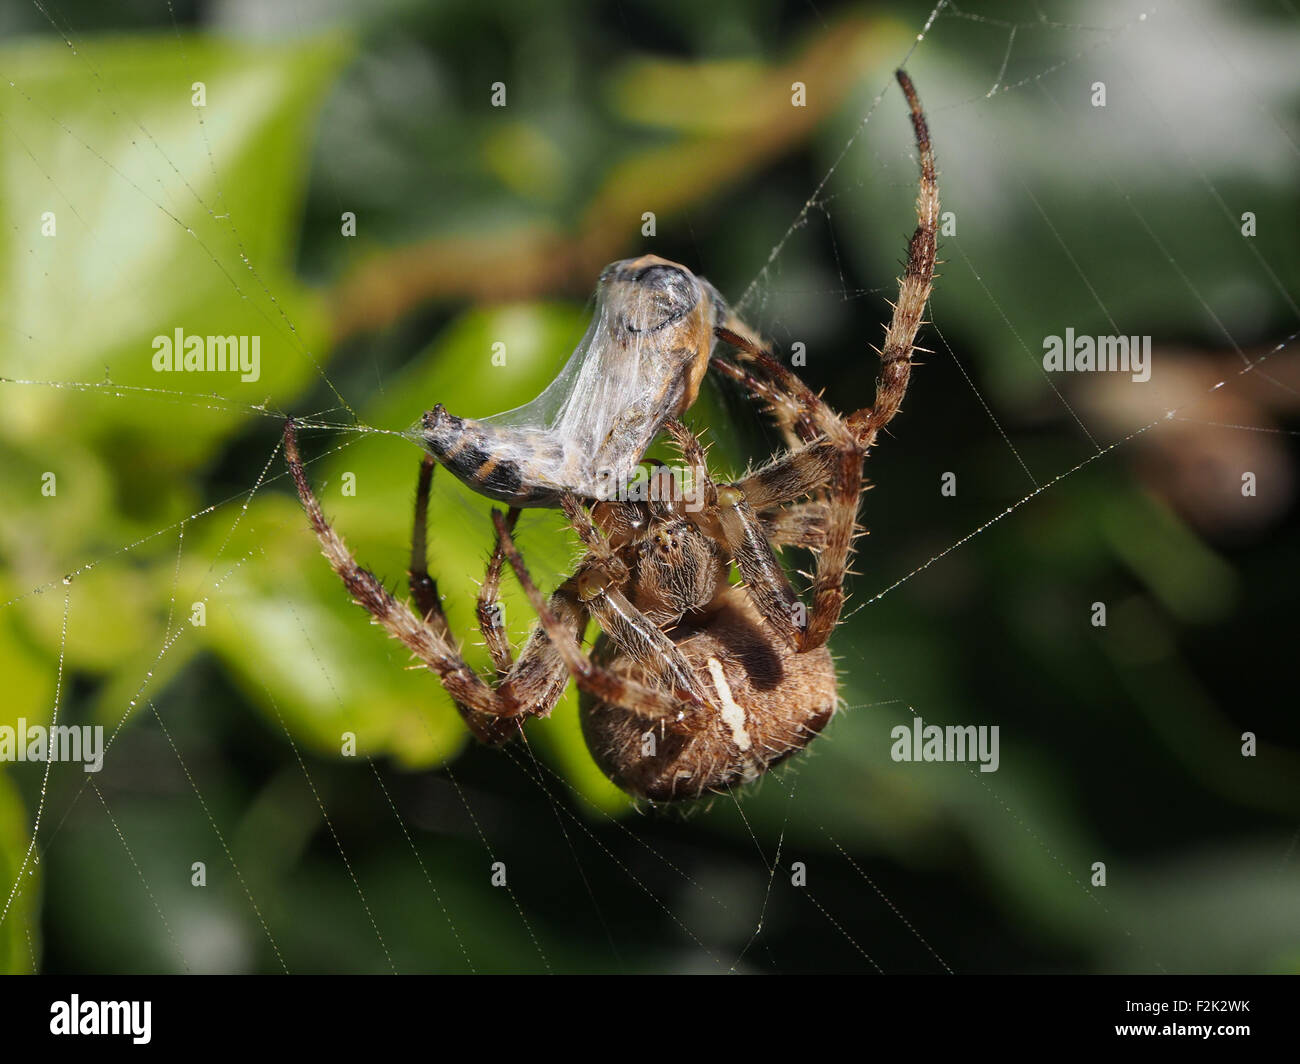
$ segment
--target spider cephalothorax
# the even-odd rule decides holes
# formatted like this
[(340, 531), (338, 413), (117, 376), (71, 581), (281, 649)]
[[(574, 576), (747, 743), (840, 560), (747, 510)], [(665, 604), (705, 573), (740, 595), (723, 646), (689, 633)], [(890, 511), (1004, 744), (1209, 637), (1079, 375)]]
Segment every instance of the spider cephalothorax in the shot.
[[(808, 743), (835, 713), (838, 686), (827, 642), (839, 621), (861, 490), (863, 459), (882, 428), (897, 413), (909, 378), (913, 345), (932, 283), (939, 202), (935, 169), (924, 118), (909, 78), (897, 75), (911, 108), (921, 165), (918, 222), (884, 344), (874, 403), (843, 418), (744, 331), (715, 325), (717, 336), (737, 350), (735, 360), (714, 354), (710, 364), (766, 406), (788, 447), (770, 462), (733, 483), (714, 483), (696, 437), (674, 417), (678, 407), (654, 413), (680, 449), (687, 477), (653, 476), (648, 500), (590, 503), (574, 485), (556, 487), (556, 498), (585, 550), (574, 571), (547, 599), (534, 584), (511, 535), (521, 511), (493, 512), (497, 538), (478, 600), (478, 620), (497, 674), (491, 684), (463, 662), (426, 562), (426, 519), (435, 459), (425, 456), (418, 483), (409, 578), (415, 610), (394, 598), (371, 573), (359, 566), (320, 509), (301, 464), (293, 421), (285, 426), (286, 455), (299, 495), (328, 560), (359, 604), (437, 674), (474, 734), (490, 744), (508, 740), (527, 717), (548, 715), (571, 678), (580, 690), (584, 734), (596, 761), (627, 792), (655, 800), (691, 798), (749, 781)], [(494, 606), (502, 569), (508, 561), (539, 619), (516, 659)], [(775, 552), (788, 545), (809, 549), (816, 561), (808, 604), (797, 594)], [(601, 630), (590, 655), (582, 645), (591, 621)], [(729, 580), (734, 565), (742, 582)]]
[[(705, 505), (691, 508), (672, 495), (647, 503), (598, 504), (591, 517), (607, 534), (629, 602), (666, 634), (677, 658), (666, 677), (660, 656), (629, 652), (631, 640), (604, 621), (591, 657), (614, 676), (647, 689), (663, 688), (665, 678), (706, 703), (687, 702), (657, 719), (585, 690), (581, 697), (581, 722), (586, 741), (600, 768), (624, 790), (656, 800), (692, 797), (751, 780), (802, 746), (828, 722), (836, 707), (836, 677), (830, 654), (824, 646), (803, 654), (781, 637), (742, 587), (728, 583), (733, 551), (721, 520), (722, 507), (735, 508), (741, 495), (737, 488), (717, 488), (704, 478)], [(596, 566), (579, 580), (578, 595), (588, 608), (610, 615), (609, 597), (617, 584)], [(702, 460), (693, 436), (678, 423), (671, 424), (689, 459)], [(784, 541), (781, 531), (764, 524), (761, 536)], [(804, 536), (817, 534), (821, 521), (805, 521)]]

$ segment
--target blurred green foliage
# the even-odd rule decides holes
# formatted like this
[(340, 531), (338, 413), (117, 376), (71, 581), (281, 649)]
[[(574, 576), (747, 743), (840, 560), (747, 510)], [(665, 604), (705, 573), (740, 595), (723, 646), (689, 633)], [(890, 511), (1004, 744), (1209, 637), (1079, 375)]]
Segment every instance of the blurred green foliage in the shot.
[[(880, 899), (888, 896), (954, 969), (1295, 970), (1300, 929), (1294, 837), (1300, 798), (1291, 696), (1276, 693), (1295, 626), (1283, 576), (1296, 566), (1294, 495), (1279, 472), (1275, 515), (1237, 534), (1195, 525), (1171, 484), (1149, 475), (1145, 435), (1092, 462), (1089, 457), (1169, 408), (1205, 398), (1173, 344), (1231, 368), (1234, 343), (1257, 353), (1294, 329), (1294, 178), (1240, 85), (1203, 73), (1202, 97), (1187, 89), (1179, 23), (1117, 35), (1083, 62), (1078, 28), (1027, 31), (1012, 53), (996, 23), (947, 16), (909, 60), (939, 152), (944, 207), (956, 216), (908, 409), (872, 457), (854, 611), (835, 639), (848, 709), (804, 757), (748, 793), (687, 814), (640, 814), (598, 774), (582, 744), (572, 695), (506, 753), (472, 749), (442, 689), (353, 607), (317, 552), (283, 472), (278, 415), (289, 410), (334, 428), (304, 434), (311, 480), (357, 556), (396, 585), (404, 575), (418, 452), (403, 438), (349, 431), (353, 422), (401, 433), (435, 400), (468, 417), (502, 411), (540, 392), (580, 337), (595, 271), (608, 259), (651, 249), (700, 269), (780, 343), (805, 342), (808, 379), (842, 409), (866, 404), (916, 184), (910, 126), (889, 78), (929, 8), (810, 17), (777, 4), (631, 5), (623, 20), (575, 2), (535, 19), (521, 4), (450, 4), (336, 16), (311, 3), (288, 28), (223, 8), (226, 24), (173, 27), (126, 14), (118, 37), (89, 4), (65, 9), (74, 49), (28, 12), (32, 36), (0, 49), (4, 311), (0, 433), (0, 667), (8, 692), (0, 722), (47, 720), (61, 675), (60, 718), (102, 723), (116, 738), (101, 779), (55, 765), (34, 867), (20, 873), (42, 787), (32, 765), (0, 769), (0, 887), (22, 886), (0, 930), (0, 967), (88, 970), (596, 970), (868, 968), (936, 970), (939, 962)], [(1040, 338), (1070, 325), (1082, 332), (1154, 333), (1163, 345), (1148, 410), (1075, 382), (1062, 397), (1039, 370)], [(488, 663), (470, 627), (491, 536), (488, 504), (439, 475), (431, 515), (431, 563), (472, 665)], [(255, 384), (153, 373), (150, 340), (179, 326), (191, 335), (261, 334), (262, 378)], [(1000, 771), (890, 761), (889, 730), (917, 714), (932, 722), (1001, 725)], [(714, 388), (692, 413), (726, 472), (776, 446), (743, 400)], [(1293, 127), (1296, 79), (1251, 22), (1217, 24), (1222, 41), (1254, 49), (1269, 107)], [(553, 514), (526, 514), (520, 544), (544, 586), (566, 571), (575, 546)], [(1296, 409), (1234, 379), (1235, 415), (1294, 429)], [(1241, 457), (1294, 470), (1295, 448), (1282, 436)], [(508, 580), (503, 601), (516, 643), (530, 627), (528, 605)], [(1080, 462), (1069, 477), (967, 542), (966, 535)], [(783, 870), (797, 856), (813, 868), (811, 907)], [(1262, 219), (1252, 244), (1239, 236), (1241, 203)], [(510, 892), (486, 886), (493, 860), (509, 865)], [(1242, 729), (1260, 732), (1261, 757), (1240, 758)], [(1086, 89), (1102, 77), (1112, 102), (1098, 114)], [(808, 83), (809, 108), (788, 106), (792, 79)], [(1204, 139), (1186, 119), (1199, 108), (1208, 127), (1233, 133)], [(504, 112), (486, 105), (495, 80), (510, 86)], [(1106, 630), (1086, 623), (1095, 600), (1111, 606)], [(938, 496), (942, 471), (958, 473), (958, 498)], [(639, 238), (642, 211), (657, 211), (658, 237)], [(1111, 870), (1106, 889), (1087, 889), (1096, 860)], [(42, 212), (57, 213), (58, 239), (40, 238)], [(507, 343), (508, 371), (488, 366), (496, 341)], [(207, 862), (208, 889), (190, 887), (194, 860)], [(342, 733), (355, 732), (359, 758), (340, 758)], [(358, 237), (340, 236), (341, 212), (357, 213)], [(192, 82), (206, 83), (207, 107), (191, 107)]]

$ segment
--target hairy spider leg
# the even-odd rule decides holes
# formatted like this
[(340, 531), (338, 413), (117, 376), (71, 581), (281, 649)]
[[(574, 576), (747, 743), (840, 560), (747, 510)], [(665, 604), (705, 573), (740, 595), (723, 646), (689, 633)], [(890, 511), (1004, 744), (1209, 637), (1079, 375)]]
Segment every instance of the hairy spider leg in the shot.
[[(574, 635), (557, 618), (533, 581), (500, 512), (494, 510), (493, 519), (504, 546), (506, 557), (538, 617), (541, 625), (563, 658), (576, 685), (582, 690), (602, 700), (625, 708), (651, 721), (661, 721), (674, 730), (688, 731), (692, 720), (701, 707), (691, 701), (618, 675), (596, 663), (583, 651)], [(615, 634), (606, 629), (612, 640)]]
[[(750, 334), (719, 326), (717, 335), (737, 349), (745, 367), (716, 356), (712, 364), (763, 399), (782, 431), (806, 441), (733, 485), (740, 497), (727, 495), (724, 510), (729, 539), (743, 536), (747, 543), (761, 537), (762, 525), (756, 513), (829, 488), (829, 497), (819, 531), (821, 536), (807, 625), (795, 635), (801, 651), (824, 645), (838, 623), (844, 600), (843, 583), (855, 535), (857, 511), (862, 488), (862, 461), (878, 435), (899, 411), (910, 378), (911, 356), (934, 278), (939, 200), (936, 169), (926, 121), (910, 78), (901, 70), (895, 74), (909, 103), (920, 162), (920, 181), (916, 204), (918, 224), (910, 240), (907, 262), (883, 348), (876, 349), (881, 361), (873, 404), (842, 418)], [(771, 623), (787, 600), (781, 583), (778, 592), (763, 613)], [(774, 621), (785, 635), (790, 625)]]
[[(420, 488), (417, 492), (417, 529), (414, 539), (411, 579), (413, 593), (425, 617), (420, 617), (405, 603), (398, 601), (371, 572), (362, 567), (327, 521), (307, 479), (298, 448), (295, 422), (286, 420), (284, 436), (286, 459), (305, 512), (327, 560), (357, 602), (394, 638), (409, 648), (440, 680), (476, 738), (497, 745), (517, 733), (522, 715), (546, 715), (555, 705), (568, 679), (564, 660), (550, 649), (550, 639), (537, 632), (509, 673), (510, 688), (493, 690), (463, 659), (449, 632), (449, 626), (436, 592), (436, 584), (427, 574), (421, 532), (432, 474), (421, 467)], [(559, 589), (553, 597), (551, 617), (579, 632), (587, 619), (572, 589)]]

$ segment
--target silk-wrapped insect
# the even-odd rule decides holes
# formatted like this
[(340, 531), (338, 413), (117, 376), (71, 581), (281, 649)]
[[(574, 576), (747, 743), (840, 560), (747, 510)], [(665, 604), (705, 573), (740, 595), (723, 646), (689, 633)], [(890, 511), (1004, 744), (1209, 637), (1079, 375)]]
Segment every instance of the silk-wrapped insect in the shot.
[(586, 333), (556, 379), (533, 402), (479, 421), (455, 416), (438, 403), (413, 430), (414, 436), (437, 461), (476, 492), (514, 507), (554, 507), (565, 492), (590, 500), (613, 499), (636, 471), (639, 463), (666, 421), (679, 416), (695, 402), (715, 344), (715, 331), (731, 322), (730, 311), (715, 288), (685, 267), (654, 255), (614, 262), (602, 272), (596, 291), (594, 314)]

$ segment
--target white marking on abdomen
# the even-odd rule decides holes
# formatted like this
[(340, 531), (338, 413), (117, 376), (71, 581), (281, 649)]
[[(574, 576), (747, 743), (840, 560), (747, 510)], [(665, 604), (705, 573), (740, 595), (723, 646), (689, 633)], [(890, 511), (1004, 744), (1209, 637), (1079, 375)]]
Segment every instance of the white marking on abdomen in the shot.
[(752, 744), (746, 729), (746, 714), (734, 699), (720, 662), (715, 658), (708, 658), (707, 665), (715, 685), (721, 704), (721, 712), (723, 720), (730, 728), (735, 745), (742, 751), (747, 751)]

